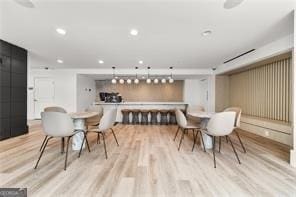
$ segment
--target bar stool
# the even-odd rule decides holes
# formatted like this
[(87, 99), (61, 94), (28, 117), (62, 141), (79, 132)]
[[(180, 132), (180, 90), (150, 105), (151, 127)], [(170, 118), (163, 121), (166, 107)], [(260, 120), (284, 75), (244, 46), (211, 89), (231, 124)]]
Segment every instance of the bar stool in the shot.
[(177, 124), (175, 112), (175, 110), (169, 110), (169, 123), (174, 125)]
[(151, 109), (153, 110), (150, 110), (151, 118), (150, 123), (154, 125), (158, 124), (157, 116), (159, 112), (159, 111), (155, 109)]
[(164, 109), (159, 111), (160, 113), (160, 124), (163, 125), (167, 125), (168, 123), (168, 118), (167, 118), (169, 110)]
[(139, 124), (139, 118), (140, 110), (138, 109), (133, 109), (132, 111), (131, 109), (132, 115), (132, 124)]
[(147, 125), (148, 123), (148, 115), (150, 111), (148, 110), (142, 110), (140, 111), (141, 113), (141, 124), (143, 125)]
[(121, 111), (123, 115), (122, 119), (122, 123), (125, 124), (130, 124), (129, 115), (131, 111), (128, 109), (122, 109)]

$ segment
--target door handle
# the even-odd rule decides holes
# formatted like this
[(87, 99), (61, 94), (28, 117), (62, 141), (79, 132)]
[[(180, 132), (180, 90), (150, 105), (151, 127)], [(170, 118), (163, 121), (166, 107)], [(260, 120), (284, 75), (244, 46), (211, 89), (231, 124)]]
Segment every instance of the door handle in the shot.
[(35, 99), (34, 98), (34, 102), (37, 102), (39, 100)]

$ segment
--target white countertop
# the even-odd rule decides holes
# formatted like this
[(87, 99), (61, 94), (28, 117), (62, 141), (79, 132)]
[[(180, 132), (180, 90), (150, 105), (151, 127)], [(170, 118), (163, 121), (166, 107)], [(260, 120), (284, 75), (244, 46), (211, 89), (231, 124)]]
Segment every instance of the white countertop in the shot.
[(187, 105), (187, 103), (183, 102), (129, 102), (113, 103), (97, 102), (92, 103), (95, 105)]

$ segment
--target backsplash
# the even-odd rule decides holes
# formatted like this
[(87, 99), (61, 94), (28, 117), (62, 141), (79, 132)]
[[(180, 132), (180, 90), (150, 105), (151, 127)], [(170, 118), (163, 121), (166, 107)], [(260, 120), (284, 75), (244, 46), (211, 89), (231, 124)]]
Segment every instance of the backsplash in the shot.
[(134, 101), (166, 102), (182, 102), (183, 98), (184, 80), (175, 80), (173, 84), (168, 83), (164, 84), (161, 83), (155, 84), (154, 83), (148, 84), (144, 81), (141, 80), (139, 84), (121, 84), (117, 83), (112, 85), (111, 80), (96, 80), (96, 101), (100, 101), (99, 92), (118, 92), (122, 95), (123, 101), (136, 102)]

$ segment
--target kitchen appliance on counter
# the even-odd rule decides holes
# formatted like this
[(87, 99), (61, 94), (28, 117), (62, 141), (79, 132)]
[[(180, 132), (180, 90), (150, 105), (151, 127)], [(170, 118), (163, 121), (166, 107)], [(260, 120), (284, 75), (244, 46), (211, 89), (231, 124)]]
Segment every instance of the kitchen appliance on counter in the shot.
[(122, 102), (122, 96), (118, 93), (113, 93), (115, 92), (109, 93), (105, 92), (101, 92), (99, 93), (101, 101), (105, 101), (107, 103), (118, 103)]

